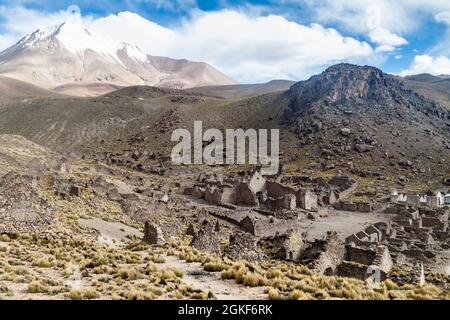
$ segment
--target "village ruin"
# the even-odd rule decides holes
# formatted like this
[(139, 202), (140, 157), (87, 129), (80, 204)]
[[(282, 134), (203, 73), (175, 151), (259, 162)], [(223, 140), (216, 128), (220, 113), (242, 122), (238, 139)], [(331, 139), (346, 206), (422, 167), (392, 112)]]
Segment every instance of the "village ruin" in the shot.
[[(435, 266), (442, 263), (439, 253), (449, 249), (449, 193), (425, 191), (423, 195), (406, 195), (394, 192), (389, 196), (376, 201), (353, 201), (352, 197), (359, 184), (348, 176), (335, 176), (330, 179), (290, 176), (265, 177), (255, 168), (232, 177), (219, 174), (200, 174), (194, 184), (184, 187), (183, 194), (205, 206), (203, 215), (233, 224), (239, 232), (230, 236), (230, 248), (222, 254), (240, 258), (244, 257), (251, 260), (260, 260), (270, 258), (263, 250), (269, 248), (273, 258), (290, 261), (295, 261), (308, 266), (319, 274), (351, 277), (363, 280), (370, 278), (374, 270), (381, 273), (381, 279), (385, 279), (390, 270), (395, 266), (417, 266), (424, 263), (429, 266)], [(302, 230), (303, 221), (320, 225), (330, 214), (339, 217), (339, 212), (345, 213), (351, 220), (351, 214), (365, 215), (374, 219), (371, 224), (354, 232), (347, 230), (323, 230), (321, 237), (308, 237), (308, 230)], [(207, 223), (201, 232), (208, 232), (212, 243), (217, 237), (211, 223)], [(196, 245), (198, 236), (194, 235), (193, 245)], [(376, 221), (377, 216), (382, 217), (381, 221)], [(214, 252), (219, 252), (217, 243)]]

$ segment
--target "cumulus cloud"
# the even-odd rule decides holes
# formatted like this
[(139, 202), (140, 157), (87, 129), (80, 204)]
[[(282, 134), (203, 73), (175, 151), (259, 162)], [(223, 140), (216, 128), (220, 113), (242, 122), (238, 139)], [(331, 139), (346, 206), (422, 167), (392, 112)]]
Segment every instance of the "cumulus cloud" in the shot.
[(359, 32), (363, 32), (367, 31), (367, 19), (371, 16), (367, 11), (379, 10), (380, 14), (377, 18), (380, 24), (380, 26), (394, 33), (398, 33), (402, 34), (413, 31), (420, 27), (427, 16), (433, 16), (438, 13), (444, 11), (450, 11), (450, 2), (447, 0), (379, 0), (375, 1), (371, 0), (354, 0), (350, 1), (346, 0), (278, 0), (279, 2), (304, 3), (311, 7), (315, 13), (317, 18), (323, 21), (332, 21), (339, 22), (346, 26), (350, 29)]
[(40, 28), (46, 28), (44, 27), (55, 25), (74, 18), (80, 18), (86, 23), (93, 21), (93, 17), (89, 16), (83, 16), (83, 17), (75, 15), (68, 10), (62, 10), (57, 12), (49, 13), (32, 10), (20, 6), (14, 7), (4, 6), (0, 6), (1, 29), (4, 31), (0, 35), (0, 49), (3, 49), (15, 43), (19, 39), (25, 35), (30, 33)]
[[(177, 27), (169, 28), (157, 24), (133, 13), (125, 12), (101, 18), (79, 17), (91, 31), (116, 41), (126, 41), (137, 45), (148, 54), (202, 61), (209, 63), (241, 82), (259, 82), (277, 78), (294, 79), (303, 79), (319, 71), (324, 67), (337, 62), (374, 63), (378, 57), (374, 49), (367, 43), (351, 37), (346, 37), (334, 29), (324, 27), (318, 24), (304, 25), (290, 21), (283, 17), (275, 15), (261, 16), (233, 10), (224, 10), (212, 12), (204, 12), (196, 10)], [(10, 35), (29, 33), (40, 27), (57, 23), (67, 18), (65, 11), (49, 15), (23, 9), (16, 9), (21, 18), (14, 18), (3, 15)], [(15, 21), (19, 21), (19, 25), (15, 25)], [(20, 25), (20, 21), (27, 22)]]
[(244, 81), (253, 81), (256, 77), (263, 81), (275, 78), (285, 78), (294, 79), (303, 78), (317, 72), (320, 67), (341, 61), (367, 62), (374, 53), (370, 45), (352, 38), (343, 36), (334, 29), (325, 28), (317, 24), (306, 26), (289, 21), (282, 17), (273, 15), (260, 17), (251, 17), (235, 11), (221, 11), (212, 13), (199, 13), (193, 19), (188, 21), (177, 31), (178, 44), (170, 51), (179, 57), (183, 55), (191, 59), (199, 58), (215, 65), (238, 78)]
[(381, 46), (386, 46), (394, 49), (395, 47), (405, 45), (408, 43), (407, 40), (397, 35), (392, 33), (388, 30), (383, 28), (376, 28), (371, 31), (370, 30), (369, 36), (372, 42), (373, 42), (380, 45)]
[(450, 59), (444, 56), (440, 56), (436, 57), (428, 55), (416, 55), (414, 60), (410, 67), (406, 70), (405, 70), (400, 73), (402, 76), (418, 74), (424, 73), (428, 73), (433, 75), (450, 74)]
[(434, 17), (438, 21), (443, 22), (448, 21), (450, 9), (450, 1), (446, 0), (356, 0), (350, 1), (346, 0), (278, 0), (279, 4), (286, 2), (308, 6), (317, 20), (322, 23), (333, 23), (337, 24), (344, 30), (367, 36), (370, 41), (380, 46), (379, 51), (385, 51), (389, 48), (393, 49), (407, 44), (405, 36), (415, 31), (417, 31), (426, 23)]
[(149, 4), (159, 9), (172, 10), (183, 10), (195, 8), (197, 4), (196, 0), (128, 0), (134, 3), (142, 3)]
[(378, 52), (386, 52), (393, 51), (399, 46), (405, 45), (408, 43), (407, 40), (393, 33), (387, 29), (382, 25), (382, 12), (379, 6), (373, 5), (368, 7), (366, 11), (367, 19), (366, 23), (369, 33), (369, 37), (371, 41), (379, 46), (377, 49)]
[(436, 21), (437, 22), (443, 23), (450, 24), (450, 11), (442, 11), (444, 12), (440, 12), (434, 16)]

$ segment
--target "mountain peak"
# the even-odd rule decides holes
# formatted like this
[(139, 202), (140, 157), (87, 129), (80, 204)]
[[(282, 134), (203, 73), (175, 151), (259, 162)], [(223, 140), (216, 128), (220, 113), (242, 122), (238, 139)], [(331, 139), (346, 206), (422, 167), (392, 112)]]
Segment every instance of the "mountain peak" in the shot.
[(383, 71), (375, 67), (371, 66), (362, 66), (354, 64), (346, 63), (340, 63), (331, 66), (324, 71), (324, 73), (343, 72), (361, 72), (365, 71), (366, 72), (370, 72), (383, 73)]
[(20, 40), (17, 44), (18, 45), (28, 46), (32, 46), (36, 43), (43, 40), (54, 37), (54, 36), (58, 34), (62, 28), (64, 26), (65, 22), (60, 24), (51, 26), (46, 28), (38, 29), (32, 33), (27, 35)]
[(394, 99), (396, 92), (404, 92), (409, 90), (402, 82), (374, 67), (366, 66), (361, 66), (342, 63), (330, 67), (320, 74), (312, 77), (308, 80), (297, 83), (291, 88), (287, 94), (291, 97), (295, 97), (296, 103), (296, 108), (302, 108), (313, 104), (340, 105), (344, 106), (348, 105), (373, 103), (384, 104), (386, 101)]
[(148, 55), (135, 45), (126, 41), (120, 41), (114, 40), (114, 35), (93, 31), (86, 25), (80, 21), (67, 21), (51, 27), (37, 30), (21, 39), (18, 43), (0, 53), (0, 75), (35, 84), (44, 88), (66, 93), (80, 95), (87, 95), (105, 93), (118, 86), (148, 85), (165, 87), (188, 88), (199, 86), (235, 84), (235, 82), (219, 71), (205, 64), (188, 61), (154, 57)]
[(44, 45), (44, 46), (50, 42), (57, 42), (61, 48), (68, 50), (74, 55), (78, 57), (83, 57), (86, 50), (91, 50), (101, 55), (112, 63), (121, 63), (119, 58), (117, 56), (117, 51), (121, 48), (121, 44), (97, 35), (90, 31), (85, 25), (80, 22), (73, 22), (65, 21), (65, 22), (46, 28), (39, 29), (21, 39), (14, 47), (25, 48), (35, 47)]

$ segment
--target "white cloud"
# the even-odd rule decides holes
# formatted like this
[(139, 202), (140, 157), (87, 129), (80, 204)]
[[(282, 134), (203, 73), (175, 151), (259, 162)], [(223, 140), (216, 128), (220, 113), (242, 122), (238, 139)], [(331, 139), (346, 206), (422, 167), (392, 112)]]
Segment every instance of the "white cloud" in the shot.
[(197, 5), (197, 1), (195, 0), (128, 0), (129, 3), (138, 4), (145, 4), (150, 5), (158, 9), (171, 10), (178, 10), (176, 11), (192, 9), (196, 7)]
[(384, 52), (395, 51), (396, 47), (408, 44), (407, 40), (393, 33), (384, 27), (382, 25), (382, 12), (380, 7), (376, 5), (371, 5), (366, 10), (367, 19), (366, 23), (368, 30), (368, 35), (371, 41), (379, 46), (377, 49), (378, 52)]
[(444, 12), (439, 12), (439, 13), (435, 15), (435, 18), (436, 22), (445, 23), (450, 24), (450, 11), (442, 11)]
[[(15, 43), (19, 39), (25, 35), (43, 27), (55, 25), (62, 22), (75, 18), (81, 18), (75, 16), (67, 10), (63, 10), (55, 13), (46, 13), (28, 9), (20, 6), (14, 7), (0, 6), (0, 17), (2, 18), (1, 29), (4, 30), (0, 37), (0, 49), (3, 49)], [(89, 16), (85, 16), (82, 18), (85, 23), (88, 23), (94, 19)]]
[(401, 72), (400, 75), (404, 76), (424, 73), (428, 73), (433, 75), (450, 74), (450, 59), (444, 56), (435, 57), (428, 55), (416, 55), (413, 62), (408, 69)]
[[(380, 58), (369, 44), (350, 37), (345, 37), (334, 29), (325, 28), (318, 24), (305, 26), (276, 15), (261, 16), (230, 10), (212, 12), (193, 11), (192, 16), (184, 20), (179, 27), (170, 29), (147, 20), (133, 13), (125, 12), (101, 18), (82, 17), (83, 22), (94, 32), (117, 41), (126, 41), (137, 45), (146, 52), (153, 55), (159, 55), (207, 62), (234, 78), (243, 82), (254, 82), (265, 81), (277, 78), (303, 79), (319, 71), (324, 67), (337, 62), (373, 63)], [(17, 18), (2, 14), (6, 20), (5, 24), (10, 31), (8, 36), (29, 33), (40, 27), (58, 22), (66, 17), (65, 12), (49, 15), (23, 9), (16, 9), (21, 16)]]
[(391, 45), (381, 45), (377, 47), (376, 46), (375, 52), (380, 53), (385, 53), (392, 52), (396, 50), (396, 47), (395, 47)]
[(233, 11), (222, 11), (213, 13), (200, 13), (186, 23), (178, 30), (179, 42), (171, 51), (179, 57), (183, 55), (189, 58), (207, 61), (236, 77), (245, 81), (266, 80), (277, 78), (303, 78), (317, 71), (320, 67), (340, 61), (367, 61), (374, 53), (369, 44), (342, 35), (333, 29), (327, 29), (317, 24), (306, 26), (291, 22), (280, 16), (252, 17)]
[(444, 11), (450, 11), (450, 1), (446, 0), (356, 0), (350, 1), (346, 0), (277, 0), (283, 2), (288, 1), (292, 3), (305, 3), (311, 7), (321, 21), (334, 21), (342, 23), (352, 30), (359, 32), (367, 31), (367, 20), (372, 17), (369, 13), (378, 10), (379, 14), (377, 18), (380, 26), (392, 32), (401, 34), (409, 32), (419, 28), (428, 16), (433, 16), (438, 13)]
[(446, 0), (356, 0), (350, 1), (346, 0), (277, 0), (278, 2), (283, 3), (287, 2), (307, 5), (312, 12), (314, 16), (319, 22), (336, 23), (344, 30), (367, 36), (370, 41), (380, 46), (388, 45), (392, 47), (399, 47), (408, 43), (405, 38), (409, 34), (415, 31), (420, 31), (421, 27), (435, 17), (435, 19), (443, 22), (450, 17), (450, 1)]
[(177, 41), (175, 32), (148, 20), (134, 13), (128, 12), (122, 12), (116, 15), (112, 15), (96, 19), (88, 23), (88, 29), (101, 36), (114, 40), (127, 42), (138, 45), (144, 51), (153, 55), (163, 55), (167, 54), (168, 48)]
[(390, 46), (395, 47), (405, 45), (408, 43), (407, 40), (397, 35), (392, 33), (388, 30), (380, 27), (373, 30), (369, 33), (369, 36), (372, 42), (379, 44), (383, 46)]

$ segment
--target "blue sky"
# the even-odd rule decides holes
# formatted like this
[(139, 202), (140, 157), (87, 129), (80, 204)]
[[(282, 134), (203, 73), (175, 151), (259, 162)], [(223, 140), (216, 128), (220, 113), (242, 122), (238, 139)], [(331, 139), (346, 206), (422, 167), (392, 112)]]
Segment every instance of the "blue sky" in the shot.
[[(40, 0), (0, 0), (0, 47), (5, 48), (13, 43), (26, 33), (63, 19), (64, 13), (71, 4), (80, 7), (82, 20), (91, 27), (112, 36), (126, 30), (136, 44), (150, 54), (171, 56), (208, 62), (242, 82), (259, 82), (277, 78), (303, 79), (322, 70), (333, 63), (344, 61), (377, 66), (388, 72), (405, 75), (415, 73), (450, 74), (450, 0), (260, 0), (254, 1), (232, 0), (136, 0), (115, 1), (97, 0), (48, 1)], [(130, 26), (134, 22), (139, 23), (140, 29), (133, 30)], [(124, 11), (134, 15), (123, 15)]]

